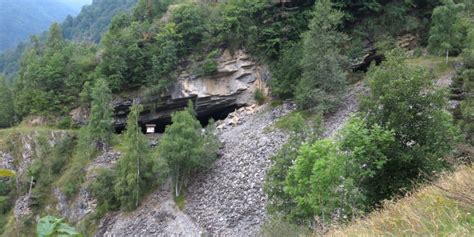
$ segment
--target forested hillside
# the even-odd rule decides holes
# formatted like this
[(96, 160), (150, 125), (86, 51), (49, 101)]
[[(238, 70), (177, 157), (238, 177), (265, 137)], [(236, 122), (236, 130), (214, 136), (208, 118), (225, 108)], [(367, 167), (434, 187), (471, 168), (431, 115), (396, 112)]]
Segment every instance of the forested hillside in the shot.
[(113, 1), (105, 0), (95, 0), (89, 5), (84, 7), (80, 13), (76, 16), (68, 16), (62, 24), (63, 32), (65, 38), (77, 41), (82, 41), (99, 42), (102, 35), (107, 29), (113, 16), (122, 11), (128, 11), (136, 4), (137, 0), (117, 0)]
[[(58, 19), (57, 22), (62, 22), (63, 32), (64, 37), (70, 40), (90, 42), (98, 42), (102, 35), (107, 29), (113, 16), (119, 12), (124, 11), (130, 11), (130, 10), (136, 2), (136, 0), (119, 1), (109, 1), (105, 0), (85, 1), (79, 0), (76, 2), (63, 1), (69, 4), (79, 5), (86, 2), (91, 4), (84, 7), (77, 16), (68, 15), (66, 18)], [(9, 80), (13, 80), (18, 71), (22, 54), (33, 45), (35, 40), (30, 40), (26, 38), (17, 44), (19, 45), (14, 44), (9, 48), (0, 54), (0, 72), (6, 76)], [(46, 39), (45, 34), (41, 34), (36, 40), (43, 41)], [(41, 29), (40, 33), (48, 28), (48, 27)]]
[(46, 0), (42, 1), (32, 0), (0, 0), (0, 53), (7, 49), (15, 47), (18, 42), (26, 40), (31, 36), (42, 32), (48, 29), (52, 22), (61, 22), (69, 15), (76, 15), (80, 9), (74, 8), (64, 2), (56, 0)]
[[(94, 0), (92, 5), (84, 7), (77, 17), (69, 17), (63, 24), (53, 23), (43, 37), (33, 37), (29, 43), (2, 57), (0, 63), (7, 75), (0, 75), (0, 129), (0, 167), (15, 171), (16, 178), (0, 179), (0, 229), (6, 236), (27, 235), (49, 221), (51, 236), (71, 229), (70, 235), (153, 235), (157, 233), (166, 235), (295, 236), (312, 233), (322, 235), (368, 215), (388, 201), (402, 196), (460, 166), (469, 167), (473, 159), (474, 3), (462, 0), (300, 0), (284, 1), (262, 0), (248, 1), (124, 0), (116, 1)], [(464, 190), (462, 202), (450, 197), (436, 205), (455, 206), (463, 218), (454, 219), (449, 225), (463, 227), (462, 233), (472, 232), (472, 218), (466, 217), (474, 205), (471, 190)], [(74, 226), (61, 229), (63, 220)], [(419, 205), (424, 214), (431, 205)], [(446, 234), (461, 233), (446, 229)]]

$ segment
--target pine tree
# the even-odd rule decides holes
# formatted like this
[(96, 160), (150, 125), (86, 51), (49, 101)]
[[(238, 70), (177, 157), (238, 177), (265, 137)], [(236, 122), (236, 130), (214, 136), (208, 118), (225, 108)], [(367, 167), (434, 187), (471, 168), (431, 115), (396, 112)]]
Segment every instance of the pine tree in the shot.
[(97, 80), (93, 89), (92, 93), (91, 112), (88, 127), (89, 134), (92, 141), (96, 143), (100, 147), (105, 148), (105, 144), (109, 142), (112, 134), (113, 115), (113, 111), (111, 106), (112, 94), (105, 79), (101, 79), (103, 78)]
[(312, 19), (309, 25), (309, 31), (304, 34), (303, 39), (303, 56), (301, 65), (303, 72), (302, 78), (297, 87), (296, 94), (296, 100), (300, 107), (305, 108), (310, 108), (318, 106), (324, 113), (334, 108), (345, 85), (345, 75), (341, 66), (342, 57), (338, 48), (338, 45), (345, 36), (337, 31), (336, 27), (340, 24), (343, 13), (332, 8), (331, 0), (320, 0), (315, 6)]
[(436, 53), (440, 53), (444, 51), (446, 56), (446, 65), (448, 62), (449, 52), (455, 49), (459, 49), (462, 45), (463, 35), (462, 31), (461, 18), (460, 14), (464, 8), (464, 4), (456, 4), (451, 0), (445, 0), (443, 5), (435, 8), (432, 15), (432, 26), (430, 30), (430, 35), (428, 43), (428, 47), (431, 51)]
[(137, 207), (140, 199), (143, 194), (154, 181), (156, 165), (152, 159), (146, 138), (138, 124), (138, 121), (140, 113), (143, 109), (143, 107), (139, 105), (133, 105), (128, 117), (127, 126), (124, 143), (125, 149), (125, 154), (118, 162), (116, 169), (116, 178), (114, 188), (116, 197), (120, 202), (121, 209), (131, 210)]
[(201, 126), (199, 122), (190, 111), (192, 107), (188, 105), (188, 109), (175, 113), (172, 118), (172, 124), (167, 127), (159, 145), (159, 153), (161, 157), (167, 160), (170, 170), (175, 188), (175, 195), (178, 197), (181, 191), (193, 169), (199, 168), (207, 165), (207, 162), (201, 162), (206, 160), (203, 138), (201, 132)]
[(12, 125), (14, 121), (15, 111), (14, 113), (13, 97), (12, 93), (5, 79), (1, 74), (0, 76), (0, 128), (3, 127), (8, 127)]

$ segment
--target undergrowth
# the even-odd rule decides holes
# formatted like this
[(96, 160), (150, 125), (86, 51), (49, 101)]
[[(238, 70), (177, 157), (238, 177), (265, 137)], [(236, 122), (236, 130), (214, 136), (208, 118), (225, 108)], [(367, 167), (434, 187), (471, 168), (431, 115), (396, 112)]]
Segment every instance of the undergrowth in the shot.
[[(472, 236), (474, 233), (474, 185), (474, 166), (467, 166), (459, 168), (454, 174), (446, 175), (431, 185), (422, 188), (399, 200), (386, 201), (381, 209), (370, 214), (366, 218), (358, 220), (346, 227), (340, 227), (330, 231), (326, 236)], [(315, 236), (320, 236), (316, 232)]]

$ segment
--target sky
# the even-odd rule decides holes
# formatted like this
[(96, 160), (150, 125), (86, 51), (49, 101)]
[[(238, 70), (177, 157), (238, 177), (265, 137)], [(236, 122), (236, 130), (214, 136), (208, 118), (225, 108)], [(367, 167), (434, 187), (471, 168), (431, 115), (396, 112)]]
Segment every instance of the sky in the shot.
[(91, 4), (92, 2), (92, 0), (56, 0), (58, 1), (68, 5), (75, 9), (77, 11), (79, 11), (82, 7), (82, 6)]

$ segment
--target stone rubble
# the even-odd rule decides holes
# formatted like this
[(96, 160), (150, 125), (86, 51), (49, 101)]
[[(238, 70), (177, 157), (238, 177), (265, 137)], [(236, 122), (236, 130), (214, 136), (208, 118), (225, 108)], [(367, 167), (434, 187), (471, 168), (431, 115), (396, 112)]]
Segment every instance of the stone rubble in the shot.
[(130, 213), (112, 213), (103, 218), (99, 226), (96, 236), (203, 236), (204, 230), (197, 225), (191, 218), (176, 207), (171, 194), (170, 182), (167, 182), (163, 187), (158, 189), (147, 198), (138, 209)]
[(266, 199), (263, 188), (265, 173), (270, 164), (270, 157), (274, 155), (286, 141), (288, 136), (279, 130), (266, 130), (279, 118), (295, 109), (292, 104), (286, 104), (275, 108), (270, 108), (266, 106), (259, 107), (253, 106), (240, 109), (231, 114), (227, 119), (219, 123), (219, 137), (224, 146), (221, 152), (223, 156), (215, 162), (209, 171), (194, 179), (193, 183), (189, 186), (187, 194), (187, 202), (185, 212), (195, 219), (209, 234), (219, 236), (253, 236), (257, 235), (265, 218), (265, 203)]

